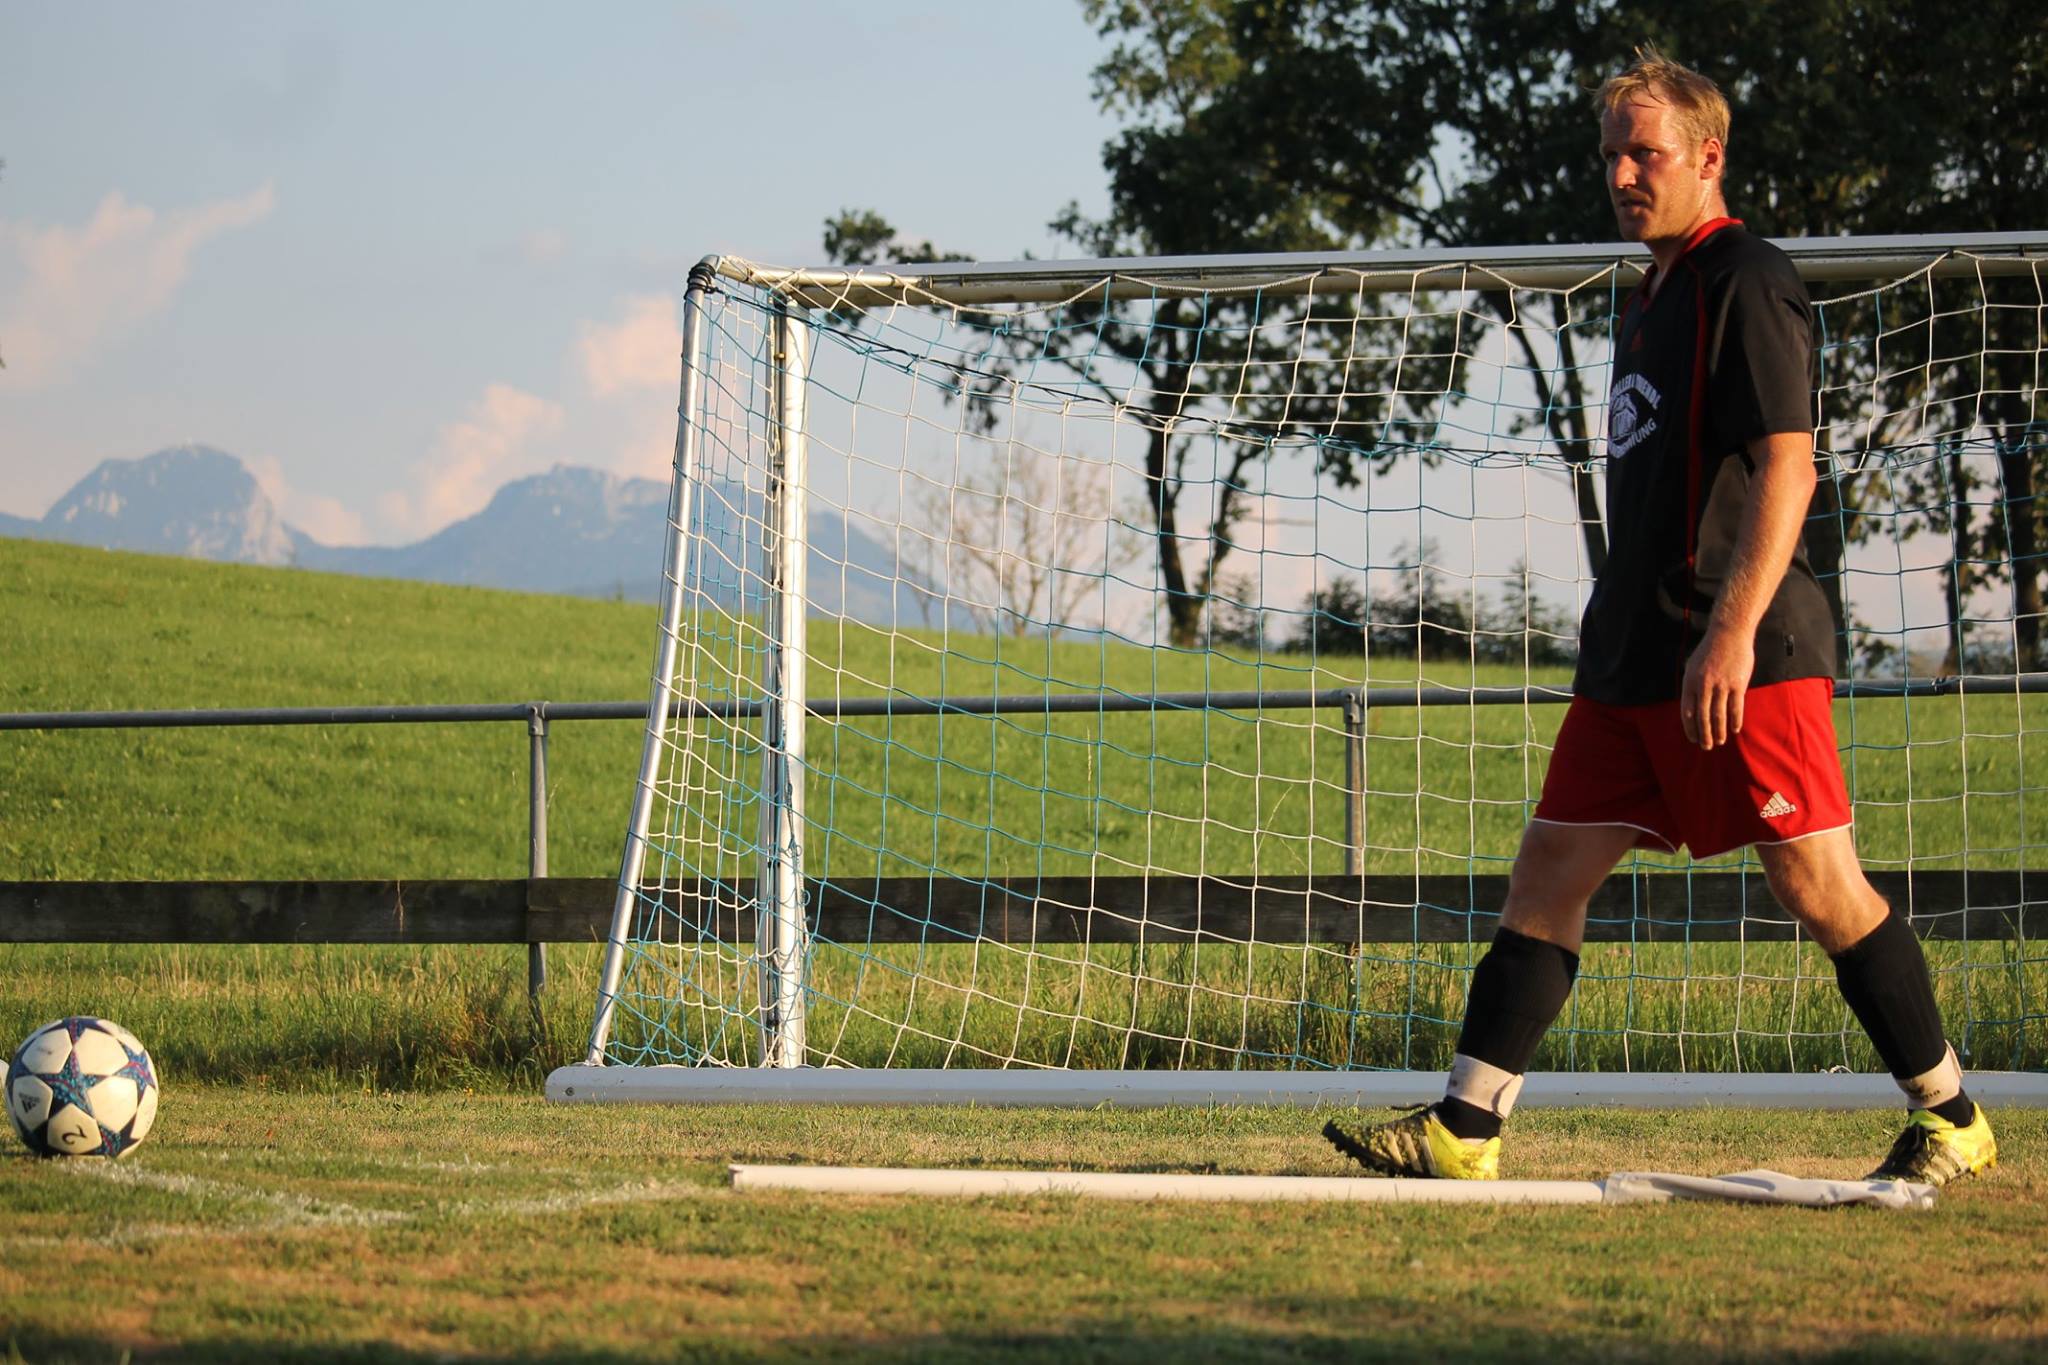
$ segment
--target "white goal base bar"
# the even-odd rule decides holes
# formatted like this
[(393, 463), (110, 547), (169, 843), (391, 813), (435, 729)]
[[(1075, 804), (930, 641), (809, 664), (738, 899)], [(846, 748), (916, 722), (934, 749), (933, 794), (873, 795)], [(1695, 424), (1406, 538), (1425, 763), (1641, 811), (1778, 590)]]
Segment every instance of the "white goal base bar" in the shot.
[[(1440, 1075), (1420, 1072), (1307, 1072), (986, 1070), (793, 1068), (607, 1067), (577, 1065), (558, 1068), (546, 1080), (549, 1101), (707, 1104), (972, 1105), (999, 1107), (1079, 1107), (1264, 1106), (1374, 1108), (1432, 1100), (1442, 1091)], [(1754, 1107), (1808, 1109), (1897, 1108), (1904, 1102), (1895, 1082), (1887, 1075), (1836, 1073), (1550, 1073), (1529, 1073), (1517, 1107)], [(1972, 1072), (1965, 1074), (1969, 1093), (1989, 1108), (2048, 1107), (2048, 1073)]]
[(1338, 1177), (964, 1170), (901, 1168), (735, 1165), (729, 1167), (732, 1186), (737, 1191), (777, 1190), (878, 1196), (893, 1195), (969, 1198), (1059, 1196), (1131, 1201), (1455, 1203), (1464, 1204), (1614, 1204), (1707, 1200), (1817, 1207), (1858, 1204), (1897, 1209), (1930, 1208), (1936, 1199), (1933, 1186), (1891, 1181), (1834, 1181), (1796, 1178), (1765, 1170), (1720, 1177), (1700, 1177), (1666, 1173), (1618, 1173), (1600, 1181), (1455, 1181)]

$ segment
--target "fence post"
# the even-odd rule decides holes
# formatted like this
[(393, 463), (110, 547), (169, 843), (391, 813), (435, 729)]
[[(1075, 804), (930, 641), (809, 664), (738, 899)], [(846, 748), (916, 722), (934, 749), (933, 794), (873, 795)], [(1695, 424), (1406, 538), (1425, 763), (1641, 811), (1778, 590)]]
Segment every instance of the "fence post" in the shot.
[(1365, 688), (1347, 691), (1343, 703), (1343, 720), (1345, 736), (1345, 869), (1347, 876), (1362, 877), (1364, 870), (1365, 817), (1365, 759), (1366, 699)]
[[(547, 786), (548, 727), (545, 702), (533, 702), (528, 707), (529, 764), (529, 878), (543, 878), (548, 875)], [(541, 996), (546, 986), (547, 972), (545, 943), (531, 942), (527, 946), (527, 988), (530, 1009), (537, 1026), (541, 1020)]]

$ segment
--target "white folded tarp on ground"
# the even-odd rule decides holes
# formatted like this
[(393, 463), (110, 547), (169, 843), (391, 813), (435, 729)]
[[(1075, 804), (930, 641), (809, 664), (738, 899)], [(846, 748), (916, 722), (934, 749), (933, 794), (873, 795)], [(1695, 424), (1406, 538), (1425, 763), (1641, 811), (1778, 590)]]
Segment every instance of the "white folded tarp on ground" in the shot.
[(1897, 1209), (1932, 1208), (1936, 1195), (1935, 1186), (1897, 1181), (1837, 1180), (1797, 1178), (1763, 1169), (1715, 1178), (1665, 1173), (1617, 1173), (1606, 1178), (1604, 1203), (1711, 1200), (1820, 1207), (1863, 1205)]
[(1455, 1181), (1338, 1177), (733, 1165), (729, 1173), (735, 1190), (781, 1189), (825, 1193), (959, 1197), (1003, 1197), (1053, 1195), (1129, 1200), (1286, 1201), (1531, 1204), (1661, 1203), (1679, 1199), (1712, 1199), (1818, 1207), (1860, 1203), (1889, 1208), (1930, 1207), (1935, 1196), (1932, 1187), (1891, 1182), (1806, 1180), (1758, 1170), (1719, 1178), (1656, 1173), (1626, 1173), (1600, 1181)]

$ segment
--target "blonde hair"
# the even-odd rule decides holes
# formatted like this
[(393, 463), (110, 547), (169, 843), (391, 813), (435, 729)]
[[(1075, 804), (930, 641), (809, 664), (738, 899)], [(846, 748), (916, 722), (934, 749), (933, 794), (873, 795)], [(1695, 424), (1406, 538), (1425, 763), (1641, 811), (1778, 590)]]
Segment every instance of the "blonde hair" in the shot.
[(1594, 101), (1602, 115), (1611, 114), (1635, 99), (1646, 98), (1673, 106), (1682, 125), (1698, 144), (1712, 138), (1727, 147), (1731, 120), (1730, 106), (1713, 80), (1663, 56), (1652, 44), (1637, 47), (1634, 61), (1620, 73), (1608, 79), (1600, 88)]

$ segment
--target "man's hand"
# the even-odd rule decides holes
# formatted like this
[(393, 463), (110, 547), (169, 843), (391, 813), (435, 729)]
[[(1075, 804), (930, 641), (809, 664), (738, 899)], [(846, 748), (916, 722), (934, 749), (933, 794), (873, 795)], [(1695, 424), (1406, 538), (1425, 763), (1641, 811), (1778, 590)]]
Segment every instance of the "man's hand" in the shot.
[(1712, 627), (1690, 658), (1685, 672), (1680, 701), (1680, 716), (1686, 739), (1709, 751), (1730, 741), (1742, 729), (1744, 697), (1754, 668), (1754, 633)]
[(1744, 696), (1753, 673), (1756, 630), (1793, 557), (1817, 480), (1812, 439), (1806, 432), (1772, 434), (1747, 443), (1754, 474), (1727, 573), (1703, 639), (1687, 663), (1680, 698), (1681, 722), (1687, 739), (1708, 751), (1730, 742), (1742, 727)]

